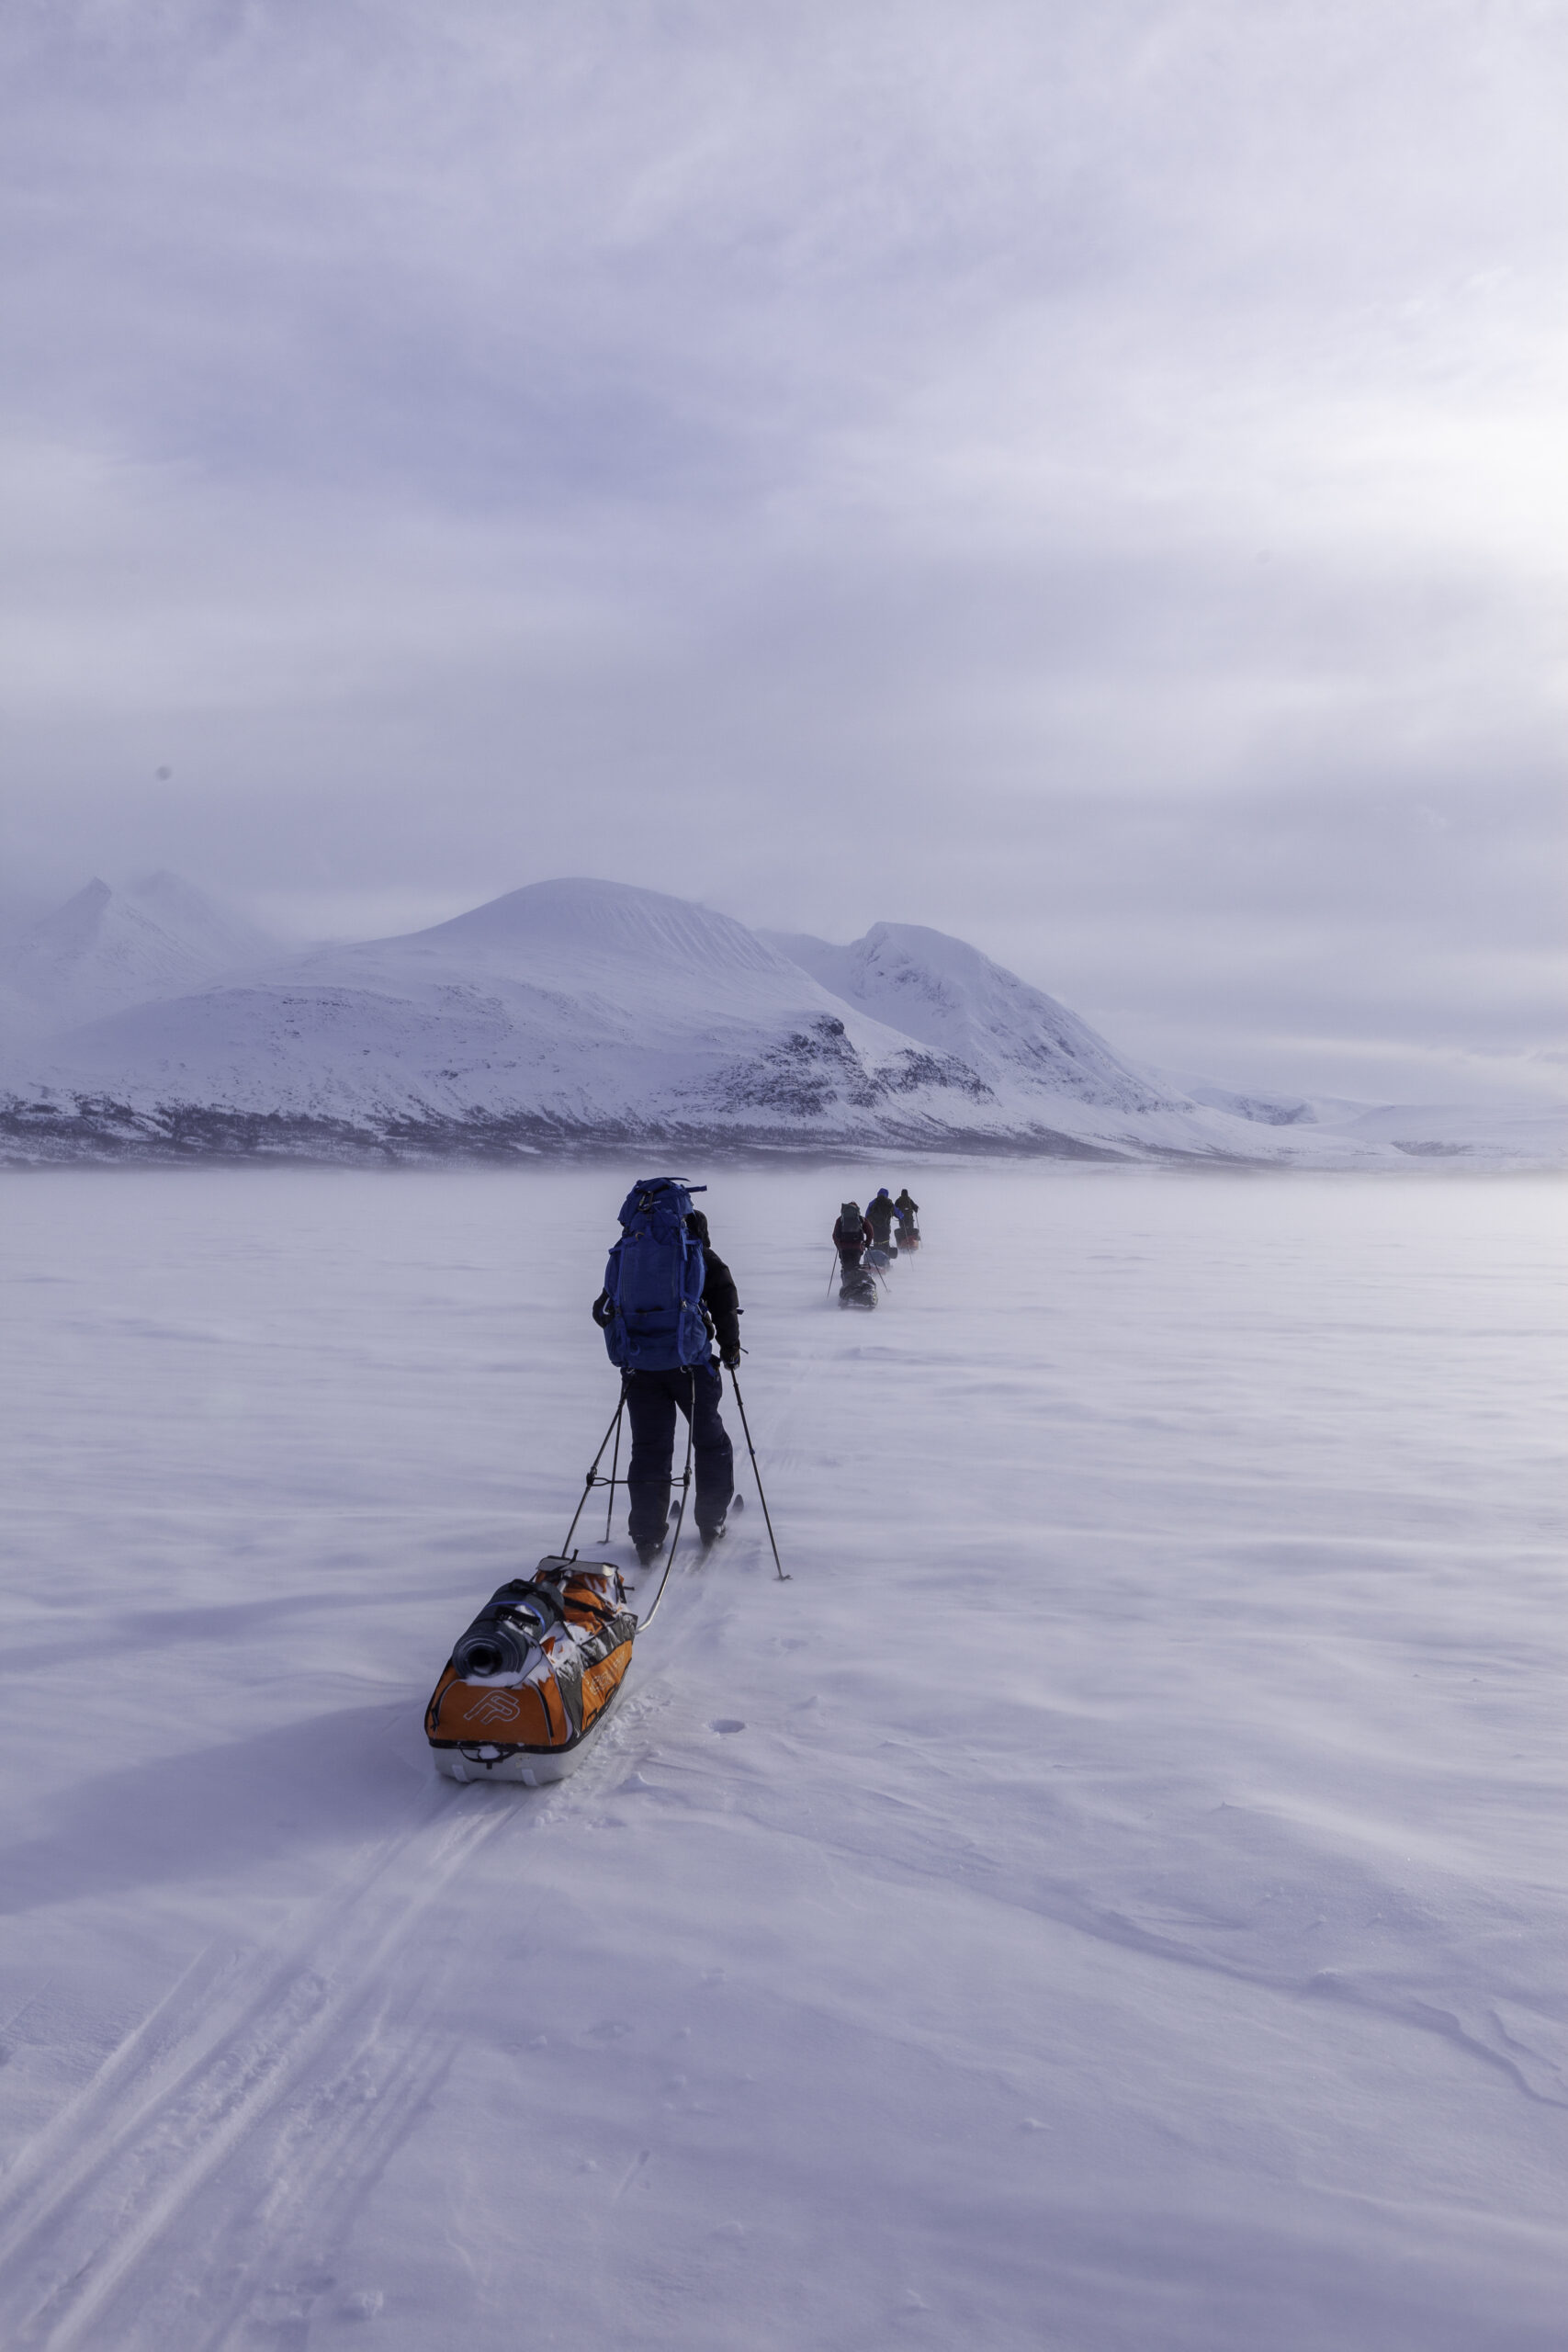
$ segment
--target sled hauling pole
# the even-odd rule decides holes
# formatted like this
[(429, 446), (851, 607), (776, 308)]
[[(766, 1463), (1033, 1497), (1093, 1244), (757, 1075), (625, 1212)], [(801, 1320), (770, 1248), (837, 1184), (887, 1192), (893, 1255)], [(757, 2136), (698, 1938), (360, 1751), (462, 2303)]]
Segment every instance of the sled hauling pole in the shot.
[(764, 1491), (750, 1435), (742, 1396), (735, 1370), (730, 1368), (730, 1380), (741, 1419), (754, 1476), (779, 1579), (791, 1580), (782, 1567)]
[(607, 1545), (611, 1540), (615, 1489), (617, 1483), (619, 1441), (626, 1397), (625, 1381), (623, 1377), (621, 1395), (621, 1409), (617, 1411), (615, 1426), (611, 1472), (607, 1488), (604, 1542)]
[(595, 1484), (602, 1483), (611, 1487), (610, 1501), (613, 1508), (615, 1477), (604, 1481), (598, 1477), (598, 1466), (606, 1446), (610, 1444), (612, 1436), (615, 1438), (617, 1458), (620, 1424), (626, 1405), (624, 1375), (616, 1410), (585, 1476), (583, 1491), (561, 1547), (562, 1557), (569, 1552), (572, 1536), (589, 1495)]

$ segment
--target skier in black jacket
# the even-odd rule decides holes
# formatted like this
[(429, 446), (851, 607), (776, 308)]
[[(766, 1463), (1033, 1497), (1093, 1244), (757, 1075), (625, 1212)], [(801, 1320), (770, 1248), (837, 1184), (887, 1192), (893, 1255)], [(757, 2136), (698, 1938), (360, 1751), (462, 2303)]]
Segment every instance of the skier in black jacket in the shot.
[(886, 1250), (889, 1246), (895, 1209), (887, 1186), (883, 1186), (868, 1205), (865, 1215), (872, 1230), (874, 1246)]
[[(705, 1214), (694, 1209), (686, 1217), (687, 1232), (703, 1244), (705, 1272), (701, 1304), (719, 1356), (688, 1369), (627, 1372), (623, 1377), (632, 1442), (627, 1476), (630, 1534), (642, 1566), (648, 1566), (662, 1550), (667, 1535), (677, 1413), (684, 1414), (692, 1425), (695, 1486), (694, 1514), (701, 1540), (709, 1545), (723, 1534), (733, 1487), (733, 1450), (720, 1417), (722, 1382), (718, 1365), (734, 1370), (739, 1363), (739, 1306), (736, 1285), (728, 1265), (711, 1248)], [(609, 1295), (602, 1291), (592, 1310), (601, 1329), (612, 1319)]]
[(852, 1201), (843, 1204), (830, 1235), (840, 1257), (841, 1271), (860, 1265), (863, 1250), (871, 1245), (873, 1238), (872, 1226), (862, 1215), (858, 1203)]

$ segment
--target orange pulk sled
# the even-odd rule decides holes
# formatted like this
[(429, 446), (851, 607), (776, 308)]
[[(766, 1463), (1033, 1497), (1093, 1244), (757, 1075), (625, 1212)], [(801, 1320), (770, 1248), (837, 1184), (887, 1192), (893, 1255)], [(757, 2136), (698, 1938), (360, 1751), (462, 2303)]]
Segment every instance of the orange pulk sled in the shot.
[(458, 1640), (426, 1709), (425, 1728), (438, 1770), (460, 1781), (493, 1779), (536, 1786), (562, 1779), (581, 1763), (619, 1701), (639, 1620), (626, 1606), (626, 1591), (619, 1571), (612, 1564), (551, 1555), (541, 1560), (533, 1577), (503, 1584)]

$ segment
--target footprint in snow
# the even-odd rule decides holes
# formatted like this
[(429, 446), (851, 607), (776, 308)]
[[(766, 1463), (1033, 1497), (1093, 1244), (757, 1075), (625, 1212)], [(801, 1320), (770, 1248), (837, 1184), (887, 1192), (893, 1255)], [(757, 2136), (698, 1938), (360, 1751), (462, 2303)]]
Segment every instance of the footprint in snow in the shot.
[(747, 1727), (742, 1720), (728, 1718), (718, 1718), (712, 1721), (708, 1727), (713, 1733), (720, 1735), (730, 1735), (741, 1732)]

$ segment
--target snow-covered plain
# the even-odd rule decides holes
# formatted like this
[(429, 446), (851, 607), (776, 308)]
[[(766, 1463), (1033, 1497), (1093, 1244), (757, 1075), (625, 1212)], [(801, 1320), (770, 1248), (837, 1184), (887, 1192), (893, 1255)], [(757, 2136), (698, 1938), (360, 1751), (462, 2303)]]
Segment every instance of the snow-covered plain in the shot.
[[(981, 2347), (998, 2352), (1547, 2352), (1568, 2312), (1568, 2007), (1563, 1983), (1561, 1187), (1542, 1178), (1318, 1176), (953, 1165), (719, 1175), (705, 1204), (747, 1300), (745, 1391), (792, 1582), (774, 1581), (754, 1499), (707, 1567), (676, 1579), (637, 1653), (627, 1706), (578, 1776), (553, 1792), (451, 1786), (430, 1770), (419, 1714), (453, 1637), (494, 1584), (558, 1543), (615, 1390), (588, 1313), (626, 1170), (48, 1171), (6, 1185), (6, 1498), (0, 2341), (97, 2352), (271, 2347)], [(841, 1196), (910, 1175), (929, 1241), (869, 1318), (826, 1305), (829, 1223)]]

